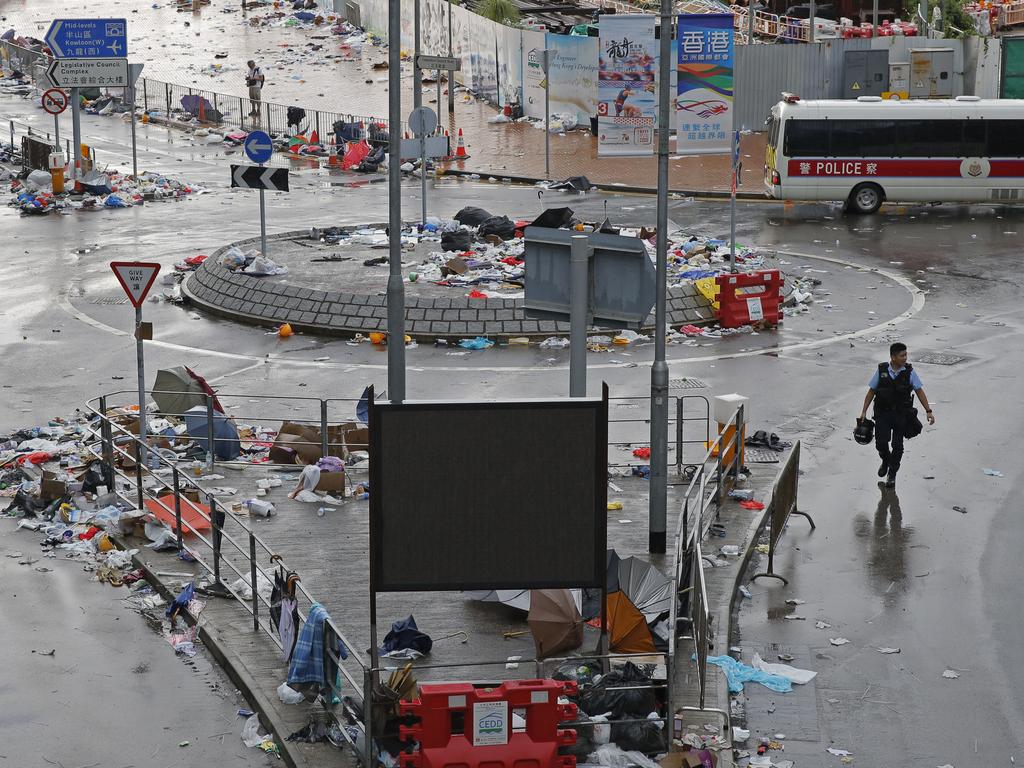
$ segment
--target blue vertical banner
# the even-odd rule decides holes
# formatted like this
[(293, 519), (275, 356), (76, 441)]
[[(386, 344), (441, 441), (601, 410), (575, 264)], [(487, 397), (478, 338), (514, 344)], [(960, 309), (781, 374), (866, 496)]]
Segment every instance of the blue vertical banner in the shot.
[(683, 155), (710, 154), (727, 154), (731, 152), (734, 98), (734, 39), (732, 14), (686, 14), (678, 16), (677, 35), (677, 94), (676, 103), (677, 153)]
[(645, 156), (653, 153), (655, 120), (657, 114), (656, 79), (658, 68), (658, 55), (655, 37), (655, 17), (651, 15), (606, 15), (601, 15), (598, 72), (598, 156)]

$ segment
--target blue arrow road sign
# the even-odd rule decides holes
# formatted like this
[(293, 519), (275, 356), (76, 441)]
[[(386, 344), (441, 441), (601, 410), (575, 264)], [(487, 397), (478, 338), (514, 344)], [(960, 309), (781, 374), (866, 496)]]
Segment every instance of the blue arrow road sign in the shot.
[(126, 19), (58, 19), (53, 21), (45, 37), (46, 44), (51, 50), (55, 58), (123, 58), (127, 56), (127, 44)]
[(272, 155), (273, 149), (272, 139), (266, 132), (260, 131), (252, 131), (246, 138), (244, 144), (244, 150), (247, 156), (252, 162), (259, 163), (265, 163), (269, 161)]

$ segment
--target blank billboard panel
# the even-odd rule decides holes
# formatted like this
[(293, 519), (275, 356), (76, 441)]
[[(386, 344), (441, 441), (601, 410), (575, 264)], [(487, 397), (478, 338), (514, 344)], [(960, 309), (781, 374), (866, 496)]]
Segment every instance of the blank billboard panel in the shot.
[(374, 591), (398, 591), (601, 586), (604, 579), (607, 511), (607, 403), (603, 398), (550, 401), (467, 402), (418, 402), (373, 404), (370, 411), (371, 499), (370, 509), (371, 587)]

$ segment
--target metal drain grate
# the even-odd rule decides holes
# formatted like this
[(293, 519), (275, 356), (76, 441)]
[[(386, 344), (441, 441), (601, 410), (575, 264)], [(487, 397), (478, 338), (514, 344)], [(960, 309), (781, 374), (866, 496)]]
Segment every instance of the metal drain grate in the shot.
[(968, 359), (964, 356), (946, 353), (927, 353), (915, 356), (914, 362), (938, 365), (954, 365)]
[(118, 297), (105, 297), (92, 299), (90, 303), (96, 305), (122, 305), (128, 303), (128, 298), (124, 296)]
[(669, 389), (691, 389), (704, 388), (708, 387), (707, 383), (700, 379), (689, 377), (684, 377), (680, 378), (670, 379), (669, 384)]
[(779, 463), (781, 453), (767, 448), (749, 447), (745, 447), (743, 455), (746, 463)]

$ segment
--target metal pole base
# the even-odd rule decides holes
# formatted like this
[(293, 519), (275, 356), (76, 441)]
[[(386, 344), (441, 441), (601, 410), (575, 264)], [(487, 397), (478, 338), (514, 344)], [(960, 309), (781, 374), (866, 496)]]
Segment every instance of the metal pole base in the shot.
[(812, 518), (808, 513), (801, 511), (797, 510), (793, 510), (790, 514), (790, 516), (795, 515), (799, 515), (807, 519), (809, 523), (812, 530), (816, 530), (816, 526)]

